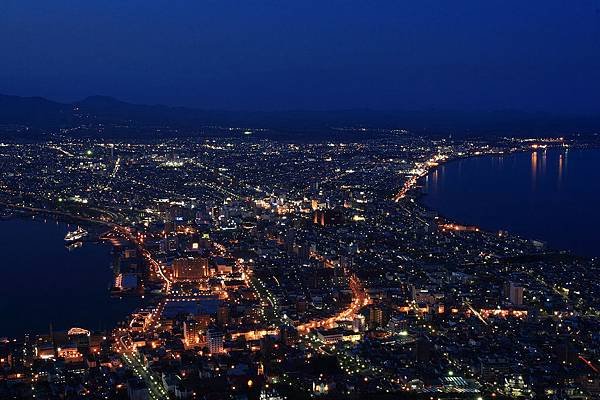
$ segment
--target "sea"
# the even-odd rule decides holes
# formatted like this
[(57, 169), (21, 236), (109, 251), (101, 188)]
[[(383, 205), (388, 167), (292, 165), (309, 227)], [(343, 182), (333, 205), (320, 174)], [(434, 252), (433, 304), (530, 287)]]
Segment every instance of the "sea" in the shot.
[(75, 230), (76, 226), (37, 216), (24, 218), (18, 217), (0, 221), (0, 337), (19, 338), (26, 334), (48, 333), (51, 323), (55, 331), (67, 330), (74, 326), (92, 330), (110, 330), (139, 304), (139, 298), (129, 297), (121, 299), (111, 297), (109, 289), (113, 279), (111, 248), (108, 244), (88, 242), (73, 250), (66, 249), (63, 236), (70, 230)]
[(581, 256), (600, 257), (600, 167), (600, 149), (577, 149), (560, 147), (501, 155), (492, 155), (460, 159), (449, 162), (435, 169), (423, 179), (424, 204), (445, 217), (460, 223), (477, 226), (489, 231), (505, 230), (516, 235), (545, 242), (548, 248), (554, 250), (566, 250)]

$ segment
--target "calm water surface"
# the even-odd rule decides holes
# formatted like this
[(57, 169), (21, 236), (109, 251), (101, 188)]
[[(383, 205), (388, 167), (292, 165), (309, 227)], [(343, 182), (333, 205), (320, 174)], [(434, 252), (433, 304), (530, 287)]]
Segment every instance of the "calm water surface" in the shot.
[(505, 230), (528, 238), (546, 241), (551, 248), (570, 250), (579, 255), (600, 256), (600, 150), (551, 149), (503, 156), (488, 156), (465, 159), (448, 163), (424, 178), (425, 204), (448, 218), (467, 224), (477, 225), (487, 230)]
[(134, 309), (139, 300), (134, 298), (114, 299), (110, 297), (109, 289), (112, 279), (110, 245), (86, 243), (80, 248), (70, 251), (65, 248), (63, 239), (69, 227), (65, 224), (50, 220), (46, 222), (38, 217), (34, 219), (17, 218), (0, 222), (0, 250), (1, 254), (0, 269), (2, 276), (0, 288), (0, 336), (17, 337), (26, 332), (33, 333), (46, 333), (51, 322), (56, 330), (64, 330), (77, 326), (93, 330), (111, 328)]

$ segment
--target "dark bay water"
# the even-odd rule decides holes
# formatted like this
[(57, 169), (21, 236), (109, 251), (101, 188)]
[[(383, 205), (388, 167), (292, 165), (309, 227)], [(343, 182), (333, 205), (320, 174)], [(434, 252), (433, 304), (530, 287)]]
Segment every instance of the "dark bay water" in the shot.
[(64, 330), (77, 326), (93, 330), (102, 329), (110, 329), (128, 313), (134, 309), (138, 299), (130, 298), (121, 300), (111, 298), (108, 289), (112, 279), (110, 246), (101, 244), (84, 243), (83, 247), (70, 251), (65, 248), (63, 237), (70, 227), (52, 220), (46, 222), (39, 217), (34, 219), (17, 218), (0, 222), (0, 270), (2, 278), (0, 286), (0, 336), (17, 337), (25, 333), (48, 333), (49, 323), (53, 324), (55, 330)]
[(546, 241), (549, 247), (562, 250), (570, 250), (576, 254), (590, 256), (600, 256), (600, 167), (600, 149), (550, 149), (502, 156), (486, 156), (460, 160), (443, 165), (423, 180), (425, 194), (424, 203), (444, 216), (459, 222), (476, 225), (490, 231), (505, 230), (528, 238)]

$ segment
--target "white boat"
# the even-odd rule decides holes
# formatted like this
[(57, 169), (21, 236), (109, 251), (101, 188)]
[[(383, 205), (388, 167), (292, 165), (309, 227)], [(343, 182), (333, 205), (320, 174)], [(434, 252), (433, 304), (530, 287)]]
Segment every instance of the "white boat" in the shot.
[(67, 233), (64, 239), (67, 242), (74, 242), (82, 239), (89, 234), (88, 233), (87, 231), (78, 226), (77, 230), (70, 232)]
[(70, 251), (74, 250), (83, 246), (83, 242), (81, 241), (70, 241), (72, 242), (67, 242), (65, 245), (66, 248)]

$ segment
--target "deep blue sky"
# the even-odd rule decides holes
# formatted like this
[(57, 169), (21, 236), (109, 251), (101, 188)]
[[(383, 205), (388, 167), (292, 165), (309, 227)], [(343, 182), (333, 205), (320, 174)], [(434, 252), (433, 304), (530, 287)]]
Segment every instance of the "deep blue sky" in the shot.
[(100, 0), (0, 0), (0, 94), (39, 95), (68, 102), (93, 94), (104, 94), (135, 102), (195, 106), (204, 108), (261, 110), (282, 109), (335, 109), (365, 107), (380, 109), (495, 109), (506, 108), (560, 112), (600, 112), (600, 1), (571, 0), (381, 1), (302, 1)]

